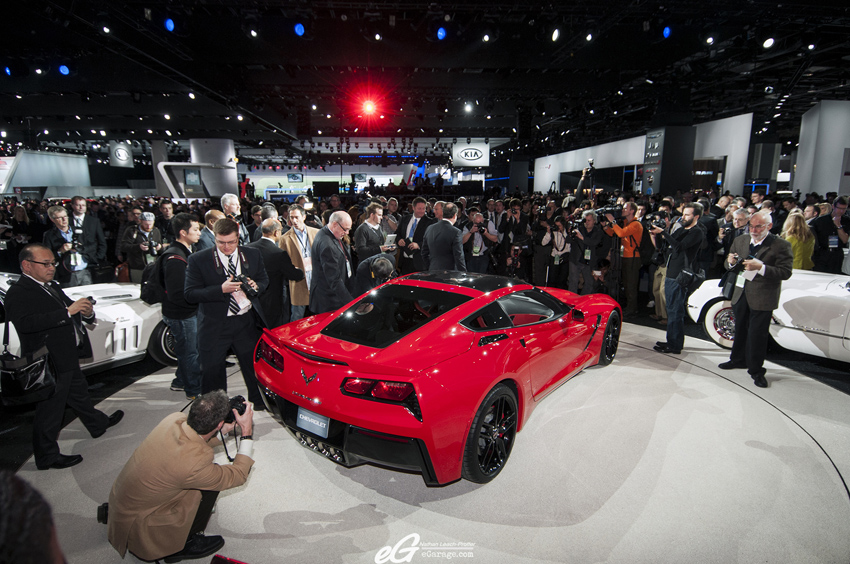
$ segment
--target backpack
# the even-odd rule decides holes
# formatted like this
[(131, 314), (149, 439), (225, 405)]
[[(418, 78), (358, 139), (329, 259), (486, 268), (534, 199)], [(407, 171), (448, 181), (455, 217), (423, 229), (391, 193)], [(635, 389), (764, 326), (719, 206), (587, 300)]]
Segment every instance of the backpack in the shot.
[(653, 256), (656, 250), (651, 239), (651, 234), (645, 224), (641, 222), (643, 232), (639, 243), (637, 249), (641, 262), (641, 266), (647, 266), (652, 263)]
[(142, 273), (140, 295), (141, 300), (150, 305), (164, 302), (167, 297), (167, 292), (164, 285), (164, 260), (178, 259), (186, 263), (187, 262), (182, 256), (166, 251), (153, 262), (146, 265)]

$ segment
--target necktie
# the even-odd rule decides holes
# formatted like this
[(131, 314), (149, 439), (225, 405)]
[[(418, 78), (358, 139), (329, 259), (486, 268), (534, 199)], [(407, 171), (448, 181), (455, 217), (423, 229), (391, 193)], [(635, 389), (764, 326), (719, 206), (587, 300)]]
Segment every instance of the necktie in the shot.
[[(234, 295), (231, 294), (228, 308), (230, 312), (237, 316), (241, 308), (240, 308)], [(229, 262), (228, 265), (228, 274), (235, 277), (237, 273), (235, 264), (233, 260), (233, 254), (228, 257)]]
[(409, 238), (413, 238), (416, 228), (418, 221), (418, 219), (414, 217), (412, 224), (412, 225)]

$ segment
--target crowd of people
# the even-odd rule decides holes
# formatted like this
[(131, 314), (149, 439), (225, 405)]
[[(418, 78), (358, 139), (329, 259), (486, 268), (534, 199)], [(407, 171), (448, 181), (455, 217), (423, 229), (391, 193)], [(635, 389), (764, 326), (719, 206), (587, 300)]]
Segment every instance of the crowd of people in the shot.
[[(451, 270), (510, 276), (536, 285), (563, 288), (579, 294), (607, 293), (619, 301), (626, 320), (638, 314), (640, 288), (646, 288), (653, 318), (666, 327), (666, 338), (654, 347), (661, 354), (680, 354), (684, 346), (684, 320), (688, 289), (681, 276), (702, 270), (710, 277), (737, 276), (733, 304), (737, 326), (731, 357), (720, 369), (747, 369), (756, 386), (766, 387), (764, 361), (770, 312), (777, 307), (781, 282), (791, 276), (792, 267), (840, 274), (850, 229), (846, 196), (788, 196), (776, 203), (757, 190), (748, 199), (715, 193), (644, 197), (627, 193), (597, 194), (587, 198), (553, 193), (533, 196), (462, 198), (449, 201), (412, 195), (411, 200), (365, 194), (314, 201), (307, 195), (282, 204), (225, 194), (218, 200), (172, 201), (161, 198), (73, 198), (67, 202), (5, 200), (2, 206), (3, 269), (23, 275), (7, 292), (6, 309), (26, 351), (39, 347), (46, 337), (51, 353), (61, 350), (56, 395), (37, 406), (32, 440), (38, 469), (63, 469), (82, 463), (82, 456), (60, 454), (57, 442), (64, 405), (72, 406), (94, 439), (122, 420), (122, 411), (108, 416), (93, 407), (78, 360), (92, 353), (84, 326), (95, 321), (95, 304), (85, 297), (72, 302), (63, 289), (124, 276), (139, 284), (160, 266), (163, 319), (174, 335), (178, 366), (171, 387), (193, 402), (188, 414), (169, 415), (143, 442), (115, 482), (102, 519), (109, 524), (109, 540), (122, 555), (128, 550), (145, 559), (165, 558), (168, 563), (207, 555), (222, 547), (223, 538), (202, 535), (218, 491), (243, 484), (252, 465), (252, 413), (266, 409), (253, 369), (253, 351), (263, 329), (336, 309), (395, 276), (428, 270)], [(231, 466), (221, 467), (211, 461), (215, 434), (241, 428), (239, 453)], [(248, 392), (242, 411), (236, 410), (227, 395), (226, 357), (235, 354)], [(171, 522), (168, 535), (155, 534), (153, 523)]]

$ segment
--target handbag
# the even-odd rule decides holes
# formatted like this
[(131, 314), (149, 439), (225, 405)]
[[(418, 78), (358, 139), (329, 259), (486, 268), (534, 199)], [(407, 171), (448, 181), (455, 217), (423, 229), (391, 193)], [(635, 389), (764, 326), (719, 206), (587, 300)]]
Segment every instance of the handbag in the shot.
[(677, 283), (683, 288), (687, 298), (704, 282), (706, 278), (704, 270), (695, 271), (690, 268), (690, 260), (685, 252), (686, 265), (679, 273), (676, 278)]
[(115, 277), (117, 282), (131, 282), (131, 281), (128, 263), (126, 261), (121, 263), (115, 267)]
[(42, 401), (52, 396), (56, 388), (55, 371), (52, 365), (46, 345), (31, 353), (18, 357), (10, 353), (8, 349), (9, 335), (9, 321), (6, 319), (3, 342), (4, 348), (3, 352), (0, 356), (0, 400), (4, 406), (20, 405)]
[(730, 269), (725, 272), (721, 278), (718, 285), (721, 287), (721, 295), (724, 300), (731, 300), (733, 296), (737, 278), (737, 273)]

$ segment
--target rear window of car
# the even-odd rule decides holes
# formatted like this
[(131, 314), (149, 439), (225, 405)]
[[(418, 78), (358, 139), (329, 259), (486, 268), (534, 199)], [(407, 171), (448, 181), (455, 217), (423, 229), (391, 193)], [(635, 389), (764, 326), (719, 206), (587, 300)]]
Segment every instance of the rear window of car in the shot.
[(385, 348), (452, 309), (470, 300), (468, 296), (426, 288), (396, 284), (389, 284), (367, 294), (355, 304), (335, 319), (322, 330), (323, 335), (350, 342), (377, 348)]

